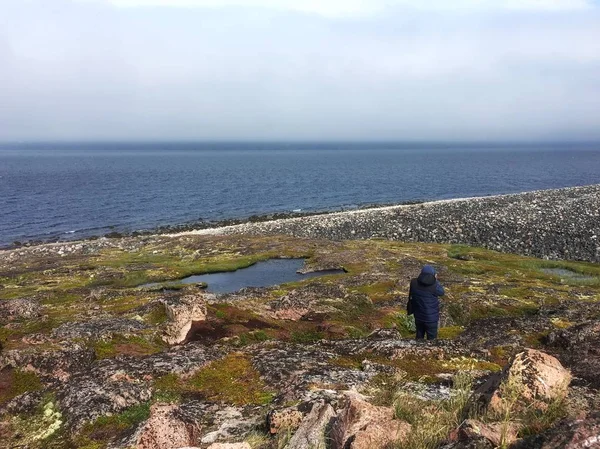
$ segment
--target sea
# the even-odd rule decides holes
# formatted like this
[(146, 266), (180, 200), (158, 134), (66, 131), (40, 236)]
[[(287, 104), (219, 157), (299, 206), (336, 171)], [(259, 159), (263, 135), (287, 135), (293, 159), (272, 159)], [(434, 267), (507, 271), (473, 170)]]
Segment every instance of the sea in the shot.
[(71, 143), (0, 143), (0, 248), (26, 242), (70, 240), (101, 236), (112, 233), (129, 233), (182, 225), (193, 227), (230, 220), (280, 213), (310, 213), (358, 209), (367, 206), (511, 193), (600, 183), (600, 143), (557, 144), (359, 143), (222, 143)]

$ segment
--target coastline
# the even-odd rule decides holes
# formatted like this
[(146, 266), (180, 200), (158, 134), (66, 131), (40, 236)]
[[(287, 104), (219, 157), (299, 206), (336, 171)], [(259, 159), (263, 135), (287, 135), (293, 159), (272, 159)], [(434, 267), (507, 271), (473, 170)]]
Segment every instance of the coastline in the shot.
[(600, 185), (584, 186), (532, 191), (523, 193), (441, 200), (414, 204), (389, 206), (318, 215), (203, 229), (166, 235), (170, 237), (189, 235), (229, 235), (233, 234), (270, 235), (282, 234), (306, 238), (322, 238), (335, 240), (380, 238), (399, 241), (462, 244), (477, 246), (500, 251), (551, 259), (564, 259), (600, 262)]
[(30, 248), (40, 252), (50, 251), (68, 254), (84, 251), (89, 247), (117, 247), (157, 238), (174, 238), (197, 235), (286, 235), (303, 238), (336, 240), (373, 239), (413, 242), (459, 244), (483, 247), (499, 251), (543, 258), (600, 262), (600, 184), (583, 186), (531, 191), (522, 193), (448, 199), (408, 204), (390, 205), (330, 213), (302, 214), (269, 220), (269, 216), (282, 217), (282, 214), (254, 217), (252, 221), (239, 221), (223, 226), (207, 224), (206, 227), (174, 232), (156, 230), (127, 234), (117, 234), (72, 241), (38, 242), (12, 248), (0, 249), (0, 253)]

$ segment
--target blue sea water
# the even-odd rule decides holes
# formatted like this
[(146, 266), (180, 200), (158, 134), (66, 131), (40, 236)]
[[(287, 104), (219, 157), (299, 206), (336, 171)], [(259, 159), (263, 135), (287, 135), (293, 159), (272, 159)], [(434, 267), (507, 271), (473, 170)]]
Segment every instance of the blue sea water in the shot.
[(230, 143), (76, 144), (0, 144), (0, 246), (17, 241), (83, 238), (115, 231), (125, 232), (207, 220), (211, 221), (298, 210), (305, 212), (355, 208), (367, 204), (385, 204), (506, 193), (600, 183), (600, 144), (468, 145), (302, 143), (298, 144)]

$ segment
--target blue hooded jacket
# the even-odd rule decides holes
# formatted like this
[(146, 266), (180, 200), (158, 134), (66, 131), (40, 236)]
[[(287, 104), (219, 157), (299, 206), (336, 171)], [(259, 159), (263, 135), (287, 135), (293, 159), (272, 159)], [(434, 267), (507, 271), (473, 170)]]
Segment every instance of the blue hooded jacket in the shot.
[(412, 309), (416, 321), (431, 323), (439, 321), (439, 297), (444, 295), (444, 289), (435, 277), (435, 269), (429, 265), (425, 265), (417, 278), (411, 280), (409, 292), (409, 300), (412, 304)]

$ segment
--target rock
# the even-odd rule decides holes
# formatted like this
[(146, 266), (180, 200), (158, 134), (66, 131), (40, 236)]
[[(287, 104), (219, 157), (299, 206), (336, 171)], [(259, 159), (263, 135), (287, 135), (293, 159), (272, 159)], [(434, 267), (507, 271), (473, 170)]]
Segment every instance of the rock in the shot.
[(340, 411), (332, 427), (331, 435), (332, 449), (382, 449), (389, 445), (405, 440), (411, 428), (411, 424), (398, 420), (394, 420), (394, 410), (389, 407), (374, 406), (365, 401), (360, 395), (353, 393), (348, 396), (348, 402), (345, 408)]
[(513, 443), (517, 438), (517, 433), (520, 427), (516, 424), (511, 422), (505, 423), (484, 423), (480, 421), (472, 419), (467, 419), (461, 426), (459, 429), (459, 438), (463, 441), (469, 441), (476, 440), (480, 438), (484, 438), (494, 445), (494, 447), (505, 446)]
[(270, 411), (267, 415), (267, 426), (271, 434), (276, 434), (281, 430), (296, 430), (299, 426), (303, 419), (303, 414), (296, 409), (288, 408), (287, 409), (275, 410)]
[(79, 345), (73, 345), (69, 349), (65, 349), (56, 351), (40, 351), (16, 350), (6, 351), (0, 355), (0, 371), (8, 366), (15, 368), (20, 368), (27, 367), (28, 371), (32, 371), (49, 382), (57, 382), (61, 383), (67, 380), (73, 375), (86, 370), (90, 367), (95, 358), (95, 354), (93, 349), (84, 347)]
[(131, 379), (104, 379), (93, 376), (86, 376), (73, 379), (58, 392), (57, 396), (59, 401), (60, 409), (64, 412), (68, 425), (76, 429), (81, 427), (84, 423), (92, 422), (98, 418), (105, 415), (117, 414), (128, 408), (150, 400), (152, 396), (151, 390), (145, 383)]
[(579, 419), (566, 419), (561, 421), (552, 428), (541, 434), (524, 439), (510, 448), (515, 449), (600, 449), (600, 411), (595, 411), (589, 415)]
[(327, 431), (332, 421), (336, 415), (332, 406), (325, 403), (315, 403), (310, 412), (303, 420), (298, 429), (294, 434), (285, 449), (302, 449), (325, 448), (327, 441)]
[(92, 339), (96, 340), (106, 338), (111, 338), (114, 334), (125, 335), (132, 335), (147, 328), (147, 326), (135, 320), (118, 318), (93, 320), (85, 322), (66, 323), (61, 325), (53, 331), (52, 335), (57, 339), (63, 340), (84, 339)]
[(250, 445), (248, 443), (242, 442), (244, 443), (215, 443), (209, 446), (208, 449), (252, 449)]
[(206, 319), (207, 310), (205, 301), (202, 295), (187, 295), (180, 298), (174, 298), (162, 299), (161, 301), (171, 322), (166, 326), (162, 340), (171, 345), (179, 344), (185, 341), (191, 328), (193, 322), (202, 321)]
[(28, 319), (40, 317), (41, 306), (36, 301), (25, 298), (4, 301), (0, 301), (0, 322), (5, 322), (17, 319)]
[(600, 388), (600, 350), (600, 320), (596, 320), (590, 322), (584, 323), (565, 329), (558, 330), (550, 333), (546, 338), (546, 344), (560, 351), (559, 357), (571, 370), (575, 376), (583, 379), (596, 388)]
[(154, 404), (151, 408), (151, 413), (150, 417), (142, 427), (134, 447), (137, 449), (174, 449), (195, 444), (200, 431), (198, 427), (189, 424), (178, 418), (176, 413), (178, 409), (178, 405), (158, 404)]
[(545, 353), (531, 349), (527, 349), (517, 354), (501, 373), (492, 376), (474, 392), (473, 399), (487, 407), (490, 412), (501, 414), (507, 403), (513, 401), (515, 406), (532, 406), (542, 411), (546, 409), (549, 403), (555, 400), (560, 400), (566, 396), (571, 377), (569, 371), (563, 367), (557, 359)]

